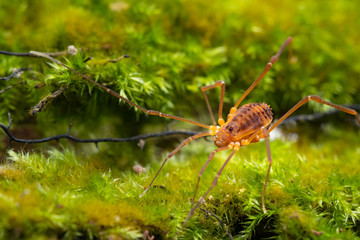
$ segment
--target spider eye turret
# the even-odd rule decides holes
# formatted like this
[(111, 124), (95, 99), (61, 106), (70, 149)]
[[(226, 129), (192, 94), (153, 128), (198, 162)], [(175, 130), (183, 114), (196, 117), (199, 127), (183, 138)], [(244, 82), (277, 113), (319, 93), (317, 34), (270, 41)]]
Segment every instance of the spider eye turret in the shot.
[(223, 147), (227, 146), (230, 142), (230, 138), (229, 134), (225, 131), (223, 130), (219, 130), (215, 136), (214, 135), (213, 141), (214, 139), (214, 144), (218, 147)]

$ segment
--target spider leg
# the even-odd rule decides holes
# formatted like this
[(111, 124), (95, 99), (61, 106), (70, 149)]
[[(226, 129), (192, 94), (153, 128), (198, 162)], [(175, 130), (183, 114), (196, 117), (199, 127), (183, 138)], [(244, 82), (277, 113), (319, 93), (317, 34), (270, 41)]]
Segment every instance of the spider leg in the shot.
[(141, 198), (151, 187), (153, 183), (164, 166), (168, 159), (169, 159), (173, 156), (179, 151), (186, 145), (191, 141), (201, 137), (208, 136), (212, 134), (209, 132), (205, 133), (200, 133), (192, 136), (186, 139), (175, 149), (166, 157), (161, 166), (154, 177), (151, 182), (145, 190), (139, 197)]
[(222, 117), (223, 102), (225, 91), (225, 82), (221, 80), (220, 80), (215, 83), (216, 84), (201, 87), (201, 89), (203, 93), (207, 107), (211, 117), (214, 126), (215, 125), (216, 125), (214, 117), (205, 91), (217, 87), (221, 87), (221, 92), (219, 105), (218, 116), (218, 122), (221, 127), (224, 123), (224, 119)]
[(288, 37), (279, 50), (275, 55), (271, 57), (270, 61), (269, 61), (264, 69), (258, 77), (243, 94), (238, 100), (234, 106), (231, 111), (235, 111), (239, 105), (243, 100), (255, 87), (263, 78), (271, 68), (275, 62), (277, 62), (278, 59), (283, 51), (286, 47), (286, 46), (290, 45), (290, 55), (292, 55), (292, 49), (291, 47), (292, 37)]
[(266, 213), (265, 202), (265, 197), (266, 189), (268, 181), (271, 168), (272, 163), (272, 159), (271, 155), (269, 139), (269, 131), (264, 127), (260, 130), (262, 130), (263, 135), (265, 139), (266, 144), (267, 156), (269, 165), (268, 168), (267, 173), (263, 190), (262, 197), (262, 204), (263, 212)]
[(173, 115), (168, 114), (153, 110), (149, 110), (142, 107), (138, 105), (124, 97), (107, 87), (95, 81), (86, 75), (83, 74), (76, 71), (60, 61), (44, 53), (42, 53), (34, 51), (30, 51), (30, 53), (40, 57), (46, 58), (68, 69), (76, 74), (80, 76), (84, 79), (101, 88), (110, 94), (121, 100), (125, 101), (126, 102), (130, 105), (142, 111), (147, 114), (151, 115), (155, 115), (160, 117), (169, 118), (181, 121), (190, 123), (201, 127), (204, 128), (210, 129), (212, 127), (192, 120), (187, 119)]
[(304, 104), (311, 100), (312, 100), (319, 103), (324, 104), (344, 112), (355, 116), (359, 125), (360, 125), (360, 121), (359, 114), (354, 110), (350, 108), (344, 107), (324, 100), (318, 96), (314, 95), (309, 95), (311, 96), (307, 96), (301, 100), (295, 105), (277, 121), (269, 128), (268, 132), (270, 132), (273, 130), (283, 121), (290, 115), (300, 107)]
[(230, 160), (239, 149), (240, 147), (240, 143), (235, 143), (234, 149), (217, 173), (215, 177), (211, 186), (201, 198), (197, 201), (196, 205), (192, 208), (188, 214), (188, 215), (183, 224), (181, 229), (183, 229), (185, 226), (188, 220), (191, 218), (195, 211), (199, 206), (199, 205), (203, 203), (203, 201), (212, 189), (216, 186), (218, 179), (220, 176), (225, 167), (228, 163)]
[(203, 166), (199, 173), (198, 180), (195, 189), (194, 194), (194, 198), (193, 196), (191, 208), (192, 209), (195, 202), (197, 192), (199, 184), (200, 181), (202, 176), (208, 165), (215, 155), (217, 153), (221, 151), (227, 150), (233, 148), (233, 146), (229, 146), (225, 147), (219, 148), (215, 150), (209, 155), (208, 159), (204, 165)]

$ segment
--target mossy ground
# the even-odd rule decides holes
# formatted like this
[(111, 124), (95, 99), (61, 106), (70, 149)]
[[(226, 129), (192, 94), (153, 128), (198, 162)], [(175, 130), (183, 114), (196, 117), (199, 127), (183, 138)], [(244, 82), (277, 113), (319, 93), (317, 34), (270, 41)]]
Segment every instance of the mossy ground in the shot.
[[(267, 75), (244, 102), (265, 102), (271, 105), (275, 119), (279, 117), (306, 95), (315, 94), (338, 104), (355, 104), (360, 102), (360, 80), (359, 9), (357, 1), (268, 1), (216, 0), (211, 4), (204, 0), (152, 1), (78, 0), (74, 1), (14, 0), (0, 2), (0, 50), (23, 52), (36, 51), (61, 51), (73, 44), (80, 51), (74, 56), (62, 56), (58, 59), (144, 107), (193, 119), (207, 124), (211, 122), (199, 87), (221, 80), (227, 83), (224, 103), (224, 115), (257, 76), (288, 36), (293, 36), (294, 64), (287, 62), (288, 48)], [(167, 163), (152, 189), (141, 200), (139, 196), (156, 172), (165, 156), (181, 142), (179, 136), (148, 140), (142, 150), (135, 143), (99, 143), (98, 148), (93, 144), (74, 143), (64, 140), (35, 145), (12, 143), (12, 148), (7, 150), (7, 139), (3, 134), (0, 144), (0, 239), (152, 239), (170, 239), (175, 237), (190, 208), (195, 184), (200, 169), (215, 146), (209, 139), (193, 141)], [(360, 144), (359, 129), (352, 116), (340, 113), (313, 122), (284, 127), (297, 140), (275, 139), (270, 142), (274, 162), (266, 197), (267, 215), (261, 211), (261, 197), (267, 166), (265, 143), (261, 142), (242, 148), (232, 159), (202, 208), (219, 216), (235, 239), (353, 239), (360, 238)], [(40, 138), (65, 133), (73, 120), (71, 134), (81, 138), (128, 137), (140, 134), (162, 131), (166, 128), (200, 130), (187, 124), (146, 116), (84, 81), (78, 76), (55, 64), (39, 59), (0, 55), (0, 77), (9, 76), (15, 68), (31, 68), (19, 78), (0, 82), (0, 91), (18, 82), (19, 84), (0, 94), (0, 123), (7, 124), (9, 111), (13, 119), (12, 131), (18, 138)], [(198, 209), (178, 238), (187, 239), (228, 239), (226, 232), (215, 218)], [(205, 173), (200, 186), (199, 195), (209, 187), (215, 174), (229, 153), (223, 152), (218, 154)], [(34, 116), (30, 116), (29, 111), (49, 94), (64, 87), (65, 91)], [(311, 102), (298, 110), (295, 114), (306, 114), (330, 110), (323, 105)], [(147, 174), (137, 174), (131, 170), (135, 162), (147, 167)], [(219, 91), (214, 90), (208, 95), (213, 108), (218, 104)], [(125, 54), (131, 56), (115, 63), (108, 63), (108, 59), (116, 59)], [(85, 62), (90, 55), (94, 59)]]
[[(143, 233), (147, 230), (158, 239), (172, 238), (188, 213), (198, 172), (213, 147), (211, 143), (201, 140), (191, 144), (169, 163), (157, 180), (156, 187), (152, 189), (143, 198), (139, 199), (140, 194), (159, 166), (153, 163), (147, 174), (138, 174), (132, 171), (111, 171), (103, 162), (92, 160), (68, 150), (55, 150), (39, 153), (16, 153), (10, 150), (8, 162), (1, 167), (1, 236), (5, 239), (9, 237), (22, 238), (100, 238), (115, 237), (121, 239), (132, 239), (141, 238)], [(299, 148), (296, 142), (272, 141), (271, 146), (274, 162), (266, 197), (267, 215), (261, 211), (261, 196), (267, 164), (264, 142), (244, 147), (228, 165), (218, 184), (202, 207), (220, 217), (235, 239), (253, 239), (277, 237), (284, 239), (354, 239), (359, 234), (360, 168), (358, 164), (360, 149), (343, 142), (346, 141), (359, 145), (359, 140), (354, 133), (339, 139), (332, 136), (331, 141), (313, 142)], [(200, 238), (207, 239), (227, 239), (226, 232), (215, 218), (198, 210), (194, 217), (190, 220), (183, 234), (177, 237), (184, 239)], [(204, 175), (200, 188), (200, 193), (205, 191), (226, 156), (226, 152), (218, 155)]]

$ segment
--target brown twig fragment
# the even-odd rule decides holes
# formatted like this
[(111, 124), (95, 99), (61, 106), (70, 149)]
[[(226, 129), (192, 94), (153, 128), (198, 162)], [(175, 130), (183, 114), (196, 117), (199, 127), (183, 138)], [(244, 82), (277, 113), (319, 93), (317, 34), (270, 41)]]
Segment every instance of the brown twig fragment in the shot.
[(1, 94), (7, 91), (16, 86), (24, 83), (24, 81), (20, 81), (12, 85), (10, 85), (7, 87), (1, 90), (0, 89), (0, 94)]
[(115, 63), (119, 61), (120, 61), (125, 58), (129, 58), (131, 56), (127, 55), (124, 55), (116, 59), (110, 59), (106, 62), (109, 63)]
[(0, 77), (0, 80), (3, 80), (8, 81), (13, 78), (20, 78), (22, 73), (25, 71), (29, 70), (31, 68), (18, 68), (20, 69), (15, 68), (11, 74), (9, 76), (5, 77)]
[(221, 221), (220, 218), (213, 213), (203, 208), (200, 208), (201, 210), (210, 215), (211, 215), (217, 219), (221, 224), (223, 228), (226, 232), (226, 233), (228, 236), (230, 240), (234, 240), (233, 239), (230, 232), (229, 232), (227, 227), (226, 224)]
[(60, 95), (67, 87), (61, 87), (60, 89), (50, 94), (45, 97), (36, 105), (30, 110), (30, 115), (33, 116), (37, 113), (43, 111), (46, 107), (49, 102)]
[[(55, 57), (57, 56), (68, 55), (74, 55), (77, 53), (77, 49), (72, 45), (70, 45), (67, 50), (64, 51), (43, 53), (49, 56)], [(0, 54), (4, 55), (20, 57), (41, 57), (40, 55), (34, 54), (30, 52), (16, 52), (4, 51), (0, 51)]]
[(55, 140), (57, 141), (61, 139), (68, 139), (75, 142), (88, 143), (94, 143), (96, 144), (100, 142), (127, 142), (138, 141), (142, 139), (175, 135), (194, 135), (199, 132), (177, 130), (160, 132), (156, 133), (146, 134), (135, 136), (127, 138), (105, 138), (87, 139), (83, 139), (75, 137), (69, 134), (73, 123), (70, 124), (66, 134), (61, 134), (45, 138), (39, 139), (23, 139), (15, 137), (10, 130), (11, 124), (12, 126), (12, 121), (10, 113), (8, 114), (9, 122), (8, 127), (0, 123), (0, 127), (5, 133), (9, 138), (9, 147), (11, 142), (15, 142), (29, 144), (34, 144), (43, 143)]

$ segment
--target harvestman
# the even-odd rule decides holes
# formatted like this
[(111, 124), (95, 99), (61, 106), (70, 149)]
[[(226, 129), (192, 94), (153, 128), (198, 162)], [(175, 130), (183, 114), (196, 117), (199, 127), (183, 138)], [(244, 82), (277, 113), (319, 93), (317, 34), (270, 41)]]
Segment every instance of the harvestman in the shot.
[[(200, 170), (192, 201), (191, 209), (183, 225), (183, 227), (209, 193), (216, 185), (219, 177), (227, 164), (241, 146), (245, 146), (258, 141), (264, 138), (266, 143), (267, 156), (269, 165), (267, 171), (265, 182), (262, 194), (262, 209), (266, 214), (265, 202), (264, 204), (266, 188), (272, 163), (269, 140), (269, 133), (272, 131), (291, 114), (304, 104), (311, 100), (337, 109), (346, 113), (354, 115), (360, 125), (359, 115), (355, 110), (328, 102), (317, 96), (313, 95), (307, 96), (301, 100), (296, 104), (284, 115), (271, 126), (270, 125), (273, 119), (272, 112), (270, 106), (265, 103), (252, 103), (244, 105), (239, 108), (238, 107), (243, 100), (255, 87), (263, 78), (277, 60), (283, 51), (289, 45), (291, 51), (292, 37), (288, 37), (279, 50), (270, 60), (262, 72), (257, 78), (237, 101), (228, 114), (226, 123), (222, 116), (224, 94), (225, 92), (225, 82), (220, 80), (212, 85), (201, 87), (208, 110), (212, 119), (213, 125), (207, 125), (191, 120), (153, 110), (148, 110), (119, 95), (119, 94), (84, 75), (72, 69), (61, 62), (45, 54), (32, 51), (29, 53), (39, 56), (47, 58), (63, 66), (81, 76), (86, 80), (98, 86), (114, 96), (126, 102), (147, 114), (173, 119), (193, 124), (209, 130), (208, 132), (200, 133), (192, 136), (186, 139), (166, 157), (150, 184), (140, 196), (141, 197), (149, 190), (162, 169), (166, 162), (191, 141), (206, 136), (213, 136), (214, 143), (218, 148), (209, 155), (208, 159)], [(196, 196), (200, 180), (209, 163), (214, 157), (216, 153), (232, 149), (232, 151), (216, 175), (211, 186), (199, 200), (195, 203)], [(220, 99), (218, 113), (218, 126), (215, 121), (206, 93), (207, 90), (212, 89), (217, 87), (221, 87)]]

